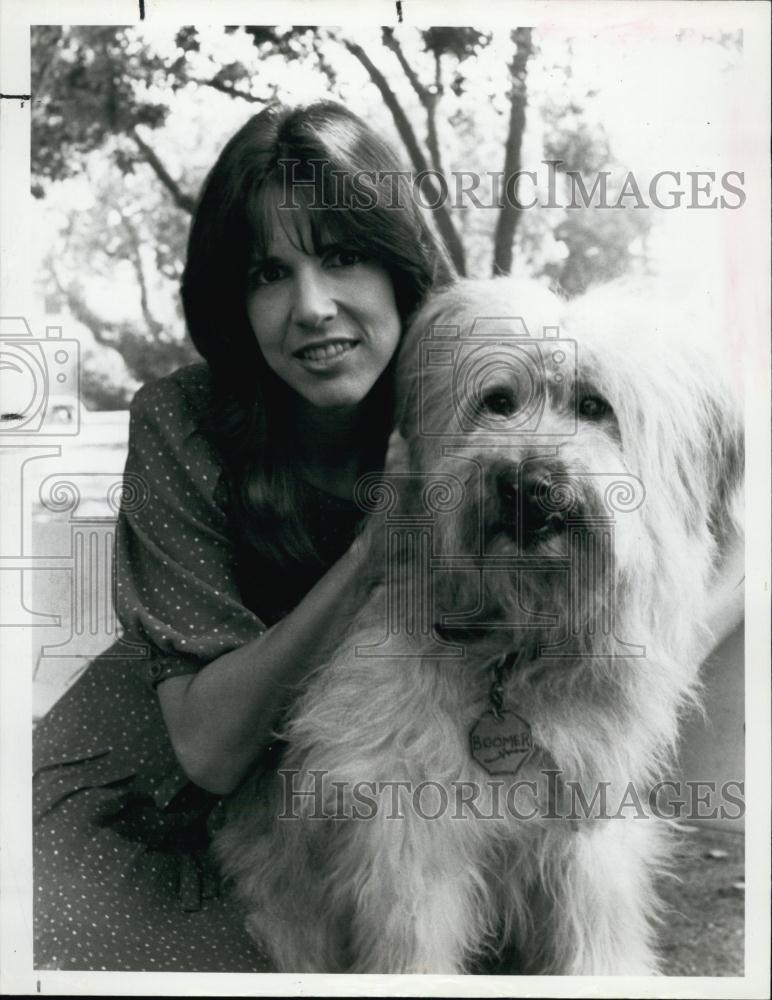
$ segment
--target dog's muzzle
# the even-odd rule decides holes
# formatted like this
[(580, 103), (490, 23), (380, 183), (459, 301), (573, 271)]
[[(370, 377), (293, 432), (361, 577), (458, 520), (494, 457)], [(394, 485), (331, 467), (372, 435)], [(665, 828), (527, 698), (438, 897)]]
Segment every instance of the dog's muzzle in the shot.
[(532, 547), (562, 533), (568, 514), (576, 513), (575, 504), (569, 507), (557, 505), (550, 501), (550, 488), (556, 479), (566, 475), (566, 470), (561, 466), (553, 466), (527, 464), (521, 465), (506, 464), (496, 468), (493, 475), (498, 514), (496, 528), (508, 534), (523, 548)]

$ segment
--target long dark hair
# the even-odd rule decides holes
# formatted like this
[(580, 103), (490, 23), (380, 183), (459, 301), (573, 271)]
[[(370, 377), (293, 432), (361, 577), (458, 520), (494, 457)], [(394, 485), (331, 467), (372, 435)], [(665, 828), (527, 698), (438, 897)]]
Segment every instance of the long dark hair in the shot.
[[(189, 334), (211, 370), (211, 407), (205, 427), (226, 468), (236, 517), (252, 545), (265, 556), (303, 560), (316, 555), (302, 520), (301, 489), (287, 437), (291, 391), (264, 361), (246, 311), (249, 261), (264, 252), (270, 236), (270, 206), (277, 196), (306, 213), (315, 247), (324, 233), (378, 259), (390, 274), (403, 327), (430, 287), (449, 281), (452, 271), (447, 257), (413, 199), (397, 156), (363, 121), (336, 102), (321, 102), (302, 107), (271, 106), (250, 119), (227, 143), (204, 184), (191, 229), (182, 288), (182, 298)], [(391, 387), (393, 368), (391, 364), (367, 398), (374, 422), (370, 425), (374, 454), (382, 456), (392, 423)]]

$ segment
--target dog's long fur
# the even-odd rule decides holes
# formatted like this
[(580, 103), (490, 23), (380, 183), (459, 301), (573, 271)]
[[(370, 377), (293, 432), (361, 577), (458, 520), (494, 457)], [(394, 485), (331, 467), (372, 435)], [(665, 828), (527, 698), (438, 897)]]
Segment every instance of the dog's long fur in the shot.
[[(477, 611), (478, 627), (456, 633), (466, 651), (462, 659), (438, 657), (418, 630), (403, 635), (389, 658), (358, 656), (356, 650), (382, 641), (387, 608), (384, 585), (377, 586), (328, 664), (313, 675), (293, 708), (282, 765), (298, 790), (322, 792), (328, 819), (310, 818), (321, 803), (312, 794), (292, 800), (299, 819), (276, 818), (286, 805), (284, 779), (276, 772), (249, 780), (235, 798), (218, 843), (219, 856), (248, 912), (248, 927), (282, 971), (463, 972), (498, 954), (522, 971), (567, 974), (656, 972), (654, 929), (658, 911), (654, 882), (670, 851), (667, 825), (654, 818), (581, 819), (577, 822), (547, 817), (569, 781), (579, 782), (587, 797), (604, 781), (611, 801), (633, 783), (643, 791), (664, 771), (676, 745), (680, 717), (699, 692), (698, 665), (707, 645), (706, 600), (725, 540), (737, 527), (743, 439), (736, 394), (710, 347), (712, 319), (619, 285), (565, 305), (535, 284), (501, 280), (460, 283), (432, 297), (412, 323), (401, 350), (398, 375), (402, 430), (409, 446), (411, 472), (462, 485), (463, 502), (432, 515), (434, 554), (534, 555), (541, 570), (484, 573), (479, 593), (476, 574), (451, 570), (434, 574), (434, 622), (451, 612)], [(478, 317), (523, 317), (542, 358), (546, 405), (536, 428), (509, 435), (460, 425), (448, 365), (428, 369), (419, 356), (421, 344), (436, 326), (458, 326), (463, 344)], [(601, 624), (611, 610), (596, 578), (589, 580), (578, 634), (566, 635), (567, 578), (564, 570), (544, 571), (544, 559), (568, 555), (564, 520), (538, 522), (530, 535), (502, 509), (502, 484), (522, 501), (524, 468), (546, 489), (569, 489), (575, 515), (607, 515), (609, 477), (628, 475), (646, 494), (614, 517), (614, 636)], [(528, 653), (505, 678), (505, 703), (530, 723), (536, 751), (516, 775), (492, 777), (471, 757), (468, 734), (487, 707), (491, 662), (518, 646)], [(378, 805), (369, 819), (352, 818), (353, 787), (360, 782), (432, 781), (447, 789), (450, 806), (431, 821), (394, 802), (394, 784), (371, 792)], [(532, 781), (540, 815), (526, 820), (494, 809), (497, 783), (500, 803), (513, 781)], [(577, 341), (577, 375), (555, 382), (554, 354), (541, 336), (545, 326)], [(599, 396), (612, 406), (606, 415), (576, 419), (577, 397)], [(402, 513), (426, 513), (419, 478), (400, 497)], [(375, 558), (384, 558), (382, 525), (374, 518), (369, 528)], [(503, 318), (486, 326), (492, 339), (512, 337), (512, 321)], [(475, 810), (459, 814), (457, 791), (477, 788)], [(561, 639), (568, 658), (543, 655), (545, 647)], [(645, 656), (626, 655), (618, 640), (645, 647)], [(548, 771), (560, 771), (560, 782), (548, 790)]]

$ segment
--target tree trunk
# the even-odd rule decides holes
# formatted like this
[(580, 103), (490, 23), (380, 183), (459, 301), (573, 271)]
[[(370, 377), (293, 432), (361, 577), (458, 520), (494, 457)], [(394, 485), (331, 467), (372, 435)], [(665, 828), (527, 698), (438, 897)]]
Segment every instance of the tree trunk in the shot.
[(393, 32), (393, 29), (384, 27), (382, 31), (382, 43), (393, 52), (424, 109), (427, 117), (427, 133), (426, 142), (432, 162), (432, 167), (440, 173), (444, 174), (444, 170), (436, 125), (436, 109), (441, 90), (440, 83), (440, 61), (438, 56), (435, 57), (437, 70), (436, 77), (435, 90), (431, 91), (421, 83), (418, 76), (410, 64)]
[[(386, 79), (361, 46), (356, 43), (346, 39), (344, 43), (346, 47), (358, 60), (368, 73), (381, 95), (392, 116), (399, 134), (407, 150), (414, 168), (418, 174), (431, 169), (408, 118), (397, 97), (389, 85)], [(464, 249), (446, 204), (439, 204), (432, 212), (438, 229), (447, 249), (457, 273), (462, 276), (466, 274)], [(428, 190), (429, 200), (433, 203), (439, 200), (440, 191), (432, 178), (427, 178), (424, 186)]]
[(532, 51), (531, 28), (517, 28), (512, 33), (512, 39), (515, 44), (515, 52), (511, 64), (510, 117), (504, 157), (504, 190), (494, 238), (493, 275), (509, 274), (511, 270), (513, 240), (522, 210), (507, 195), (508, 188), (507, 179), (521, 170), (521, 151), (526, 119), (527, 92), (526, 83), (527, 63)]

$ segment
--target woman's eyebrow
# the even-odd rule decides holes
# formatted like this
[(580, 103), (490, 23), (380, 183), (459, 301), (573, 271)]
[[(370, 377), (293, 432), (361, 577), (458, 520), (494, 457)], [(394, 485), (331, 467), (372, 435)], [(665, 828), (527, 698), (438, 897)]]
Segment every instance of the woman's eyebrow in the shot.
[(249, 261), (249, 267), (253, 269), (262, 266), (269, 264), (273, 265), (286, 263), (278, 256), (271, 254), (265, 255), (255, 254)]
[(345, 240), (344, 238), (321, 244), (316, 247), (316, 253), (321, 256), (335, 252), (346, 251), (344, 250), (352, 251), (356, 250), (361, 253), (355, 242)]
[[(334, 252), (338, 252), (343, 250), (352, 249), (351, 244), (346, 241), (341, 239), (317, 243), (314, 247), (312, 253), (306, 254), (302, 251), (307, 256), (316, 256), (321, 257)], [(286, 265), (287, 262), (281, 255), (272, 253), (261, 254), (256, 252), (250, 260), (249, 267), (253, 268), (267, 264), (275, 264)]]

